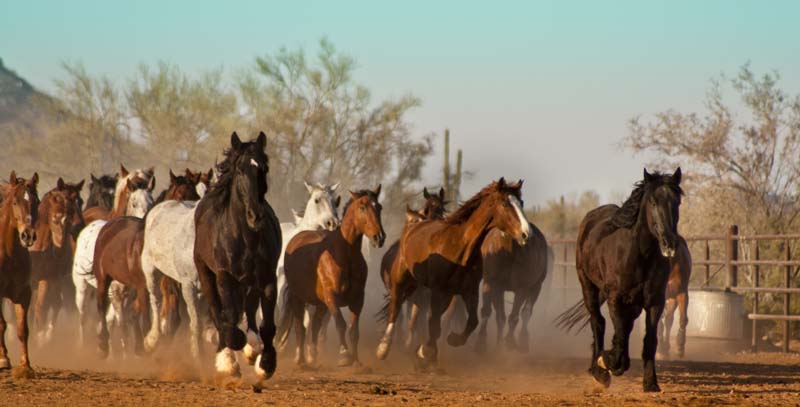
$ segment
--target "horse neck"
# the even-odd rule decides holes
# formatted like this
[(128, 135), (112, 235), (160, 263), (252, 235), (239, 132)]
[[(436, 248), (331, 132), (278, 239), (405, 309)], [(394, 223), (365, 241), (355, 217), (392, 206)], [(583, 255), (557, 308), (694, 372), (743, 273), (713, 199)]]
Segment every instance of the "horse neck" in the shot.
[(473, 212), (467, 220), (459, 224), (455, 225), (455, 231), (461, 239), (463, 251), (460, 256), (460, 263), (465, 266), (469, 259), (475, 251), (479, 249), (489, 230), (489, 226), (492, 218), (489, 211), (485, 210), (485, 204), (482, 204)]
[(122, 216), (126, 215), (127, 211), (127, 205), (130, 198), (130, 191), (126, 188), (120, 193), (119, 198), (115, 200), (115, 205), (111, 212), (109, 216), (109, 220)]
[(354, 217), (351, 213), (350, 209), (344, 215), (339, 229), (338, 230), (343, 239), (353, 248), (360, 250), (362, 243), (363, 231), (358, 230), (355, 224)]
[(31, 248), (32, 251), (42, 251), (47, 249), (54, 244), (52, 244), (51, 231), (49, 221), (50, 216), (49, 213), (49, 202), (46, 200), (39, 205), (37, 223), (35, 228), (37, 236), (33, 246)]
[(15, 246), (15, 241), (17, 240), (16, 229), (13, 224), (12, 219), (13, 219), (11, 207), (11, 199), (5, 199), (0, 207), (0, 245), (3, 249), (3, 253), (6, 257), (11, 255)]

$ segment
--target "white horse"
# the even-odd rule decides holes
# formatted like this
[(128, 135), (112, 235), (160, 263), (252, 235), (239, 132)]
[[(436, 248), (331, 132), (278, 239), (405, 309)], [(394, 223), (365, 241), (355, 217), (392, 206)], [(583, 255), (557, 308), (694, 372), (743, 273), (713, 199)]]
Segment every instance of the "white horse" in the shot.
[(197, 201), (166, 201), (155, 206), (148, 215), (145, 224), (145, 238), (142, 251), (141, 262), (149, 294), (151, 317), (151, 326), (144, 342), (145, 349), (150, 352), (155, 348), (165, 328), (160, 316), (161, 297), (157, 288), (162, 274), (171, 278), (180, 284), (182, 297), (185, 302), (189, 319), (190, 341), (190, 351), (195, 360), (199, 360), (200, 344), (200, 314), (198, 310), (201, 288), (198, 274), (194, 261), (195, 224), (194, 220)]
[[(84, 344), (85, 334), (85, 324), (88, 316), (87, 310), (89, 295), (97, 286), (96, 280), (92, 268), (96, 241), (100, 231), (107, 222), (106, 220), (96, 220), (87, 225), (79, 234), (76, 244), (76, 249), (73, 261), (72, 277), (76, 290), (75, 299), (80, 319), (79, 342)], [(153, 203), (152, 191), (155, 186), (155, 178), (150, 171), (140, 169), (129, 173), (118, 180), (115, 192), (115, 198), (112, 216), (126, 215), (143, 218)], [(122, 310), (110, 306), (106, 319), (110, 326), (122, 324)], [(109, 295), (123, 292), (122, 287), (114, 287), (109, 289)], [(145, 181), (146, 188), (141, 188), (132, 180)], [(112, 298), (112, 304), (120, 304), (123, 302), (118, 298)], [(126, 201), (122, 201), (126, 195)]]

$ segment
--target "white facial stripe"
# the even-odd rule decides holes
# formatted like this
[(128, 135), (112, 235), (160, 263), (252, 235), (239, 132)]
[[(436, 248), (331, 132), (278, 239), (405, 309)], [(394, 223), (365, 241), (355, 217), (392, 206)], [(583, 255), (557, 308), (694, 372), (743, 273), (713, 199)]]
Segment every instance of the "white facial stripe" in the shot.
[(521, 208), (521, 203), (516, 197), (512, 195), (513, 196), (509, 196), (509, 200), (514, 208), (520, 222), (521, 229), (522, 233), (529, 237), (530, 231), (529, 224)]
[(251, 158), (250, 163), (252, 165), (256, 167), (257, 169), (259, 166), (259, 165), (255, 159)]
[(30, 201), (30, 197), (28, 192), (27, 191), (24, 193), (24, 197), (25, 201), (31, 202)]

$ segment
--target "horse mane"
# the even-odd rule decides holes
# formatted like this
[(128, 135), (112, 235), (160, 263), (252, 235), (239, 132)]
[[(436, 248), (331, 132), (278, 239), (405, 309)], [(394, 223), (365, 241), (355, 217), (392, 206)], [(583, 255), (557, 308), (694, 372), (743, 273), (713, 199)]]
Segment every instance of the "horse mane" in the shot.
[(444, 222), (450, 224), (458, 224), (466, 222), (480, 206), (485, 198), (497, 192), (503, 192), (504, 188), (509, 193), (521, 200), (521, 196), (518, 189), (510, 188), (505, 184), (505, 188), (501, 187), (499, 181), (495, 181), (490, 184), (474, 195), (460, 206), (456, 211), (444, 218)]
[(210, 185), (203, 199), (212, 203), (211, 208), (219, 207), (230, 199), (231, 187), (235, 172), (233, 167), (236, 161), (245, 150), (244, 146), (248, 143), (244, 141), (239, 149), (227, 148), (223, 151), (224, 160), (216, 165), (217, 180)]
[(368, 196), (372, 199), (376, 201), (378, 200), (378, 196), (376, 195), (374, 191), (367, 189), (360, 189), (351, 193), (356, 197), (351, 197), (345, 205), (342, 212), (342, 218), (346, 214), (349, 207), (354, 200), (354, 199), (363, 197), (364, 196)]
[(683, 195), (683, 192), (679, 185), (674, 184), (670, 175), (657, 172), (653, 172), (649, 180), (645, 180), (639, 181), (634, 184), (634, 188), (627, 200), (622, 205), (612, 216), (608, 223), (613, 229), (626, 228), (631, 228), (637, 223), (643, 199), (650, 192), (661, 186), (668, 185), (678, 196)]

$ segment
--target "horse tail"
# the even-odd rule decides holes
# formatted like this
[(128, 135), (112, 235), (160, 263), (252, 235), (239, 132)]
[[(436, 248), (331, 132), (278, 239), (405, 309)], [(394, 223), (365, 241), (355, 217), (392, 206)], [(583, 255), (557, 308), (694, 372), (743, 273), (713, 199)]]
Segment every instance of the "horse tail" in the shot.
[(277, 332), (275, 337), (279, 348), (283, 348), (286, 344), (292, 327), (292, 322), (295, 316), (292, 309), (289, 305), (290, 292), (287, 284), (284, 289), (282, 295), (280, 296), (282, 313), (279, 319)]
[[(584, 300), (579, 300), (578, 302), (557, 317), (554, 321), (557, 326), (566, 332), (570, 332), (577, 326), (576, 334), (582, 331), (590, 322), (590, 316), (588, 311), (584, 304)], [(605, 299), (600, 295), (600, 304), (605, 303)]]
[(384, 294), (384, 302), (381, 308), (375, 315), (377, 322), (386, 323), (389, 319), (390, 303), (391, 298), (389, 293)]

